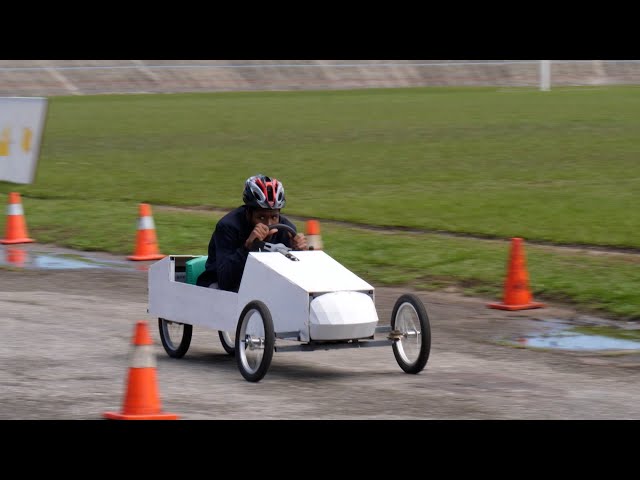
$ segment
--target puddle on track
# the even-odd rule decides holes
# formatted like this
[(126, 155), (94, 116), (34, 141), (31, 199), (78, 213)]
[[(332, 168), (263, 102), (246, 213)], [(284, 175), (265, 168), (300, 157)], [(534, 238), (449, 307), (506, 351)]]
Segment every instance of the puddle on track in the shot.
[(520, 346), (529, 348), (552, 349), (579, 351), (599, 351), (604, 352), (627, 351), (640, 351), (640, 341), (631, 340), (611, 337), (603, 335), (591, 335), (568, 331), (562, 331), (541, 335), (519, 337), (514, 343)]
[(37, 245), (4, 245), (0, 250), (0, 266), (5, 266), (22, 269), (51, 269), (55, 270), (72, 269), (94, 269), (98, 268), (147, 270), (149, 265), (154, 262), (140, 262), (128, 260), (124, 257), (120, 259), (97, 252), (81, 252)]

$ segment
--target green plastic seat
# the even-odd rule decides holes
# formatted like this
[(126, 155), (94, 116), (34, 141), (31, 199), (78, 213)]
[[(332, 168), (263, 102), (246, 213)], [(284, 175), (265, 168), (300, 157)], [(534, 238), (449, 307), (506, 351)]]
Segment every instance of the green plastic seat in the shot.
[(195, 285), (198, 278), (201, 273), (205, 270), (205, 266), (208, 256), (204, 255), (205, 256), (200, 256), (187, 261), (186, 264), (186, 283)]

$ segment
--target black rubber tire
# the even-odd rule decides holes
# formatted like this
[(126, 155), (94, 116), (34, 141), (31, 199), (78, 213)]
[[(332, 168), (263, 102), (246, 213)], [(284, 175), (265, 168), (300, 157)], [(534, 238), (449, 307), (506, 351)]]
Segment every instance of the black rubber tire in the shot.
[(228, 332), (218, 331), (220, 341), (222, 345), (222, 346), (227, 353), (228, 354), (232, 356), (235, 356), (235, 341), (232, 343), (228, 343), (226, 339), (225, 338), (225, 334)]
[(393, 352), (397, 362), (404, 372), (411, 374), (416, 374), (423, 370), (427, 363), (429, 357), (431, 345), (431, 333), (430, 324), (426, 309), (421, 300), (415, 294), (404, 294), (399, 297), (394, 306), (391, 317), (391, 326), (392, 330), (396, 330), (397, 317), (402, 307), (406, 308), (408, 304), (414, 309), (419, 321), (420, 335), (420, 344), (419, 353), (416, 359), (412, 361), (407, 360), (399, 340), (393, 342), (392, 346)]
[(169, 321), (162, 318), (158, 318), (159, 332), (163, 347), (168, 355), (173, 358), (182, 358), (187, 352), (190, 346), (192, 335), (192, 325), (188, 324), (180, 324), (184, 327), (183, 330), (182, 336), (177, 343), (172, 339), (167, 326), (172, 323), (179, 323)]
[[(271, 363), (274, 351), (275, 339), (274, 328), (271, 313), (263, 302), (255, 300), (247, 304), (243, 310), (239, 318), (236, 332), (235, 345), (235, 356), (239, 370), (244, 378), (250, 382), (258, 382), (264, 377)], [(246, 340), (245, 335), (248, 321), (251, 316), (252, 311), (257, 312), (261, 318), (264, 331), (264, 341), (262, 357), (258, 366), (254, 369), (249, 367), (246, 355)]]

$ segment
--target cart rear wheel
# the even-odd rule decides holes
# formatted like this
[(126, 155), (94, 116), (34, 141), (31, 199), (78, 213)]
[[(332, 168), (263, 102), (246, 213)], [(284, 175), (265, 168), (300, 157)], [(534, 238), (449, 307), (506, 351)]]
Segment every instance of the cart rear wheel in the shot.
[(222, 345), (224, 349), (229, 355), (234, 356), (235, 354), (235, 336), (233, 332), (218, 331), (219, 337)]
[(180, 358), (184, 356), (188, 350), (191, 342), (192, 334), (192, 325), (175, 322), (161, 318), (159, 318), (159, 332), (163, 347), (169, 356), (175, 358)]
[(264, 303), (259, 301), (253, 301), (246, 305), (241, 314), (238, 323), (235, 340), (235, 355), (238, 367), (244, 378), (251, 382), (258, 382), (264, 377), (270, 365), (273, 356), (275, 341), (273, 322), (270, 312)]
[(425, 307), (419, 298), (412, 294), (404, 294), (397, 299), (392, 312), (391, 321), (392, 332), (397, 339), (393, 343), (392, 347), (394, 355), (400, 367), (407, 373), (416, 374), (423, 370), (427, 362), (430, 353), (431, 339), (430, 322)]

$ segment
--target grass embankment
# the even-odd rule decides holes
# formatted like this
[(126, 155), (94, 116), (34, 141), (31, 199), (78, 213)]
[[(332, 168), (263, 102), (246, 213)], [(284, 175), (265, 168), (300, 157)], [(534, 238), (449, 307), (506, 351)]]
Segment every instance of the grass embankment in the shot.
[(218, 213), (164, 209), (159, 206), (229, 209), (240, 204), (243, 179), (259, 171), (282, 179), (289, 199), (283, 213), (300, 218), (320, 218), (326, 251), (370, 282), (431, 288), (455, 286), (471, 294), (501, 297), (509, 244), (485, 240), (399, 232), (386, 233), (333, 224), (329, 220), (467, 234), (488, 239), (524, 238), (531, 289), (537, 301), (560, 300), (619, 318), (640, 319), (640, 270), (635, 256), (612, 256), (552, 250), (535, 244), (545, 242), (640, 249), (640, 211), (634, 208), (640, 174), (640, 88), (556, 89), (546, 93), (531, 89), (441, 88), (305, 92), (277, 92), (61, 97), (51, 98), (36, 181), (31, 186), (0, 182), (0, 192), (20, 191), (31, 235), (40, 242), (127, 255), (133, 250), (138, 202), (152, 203), (161, 251), (168, 253), (204, 253)]

